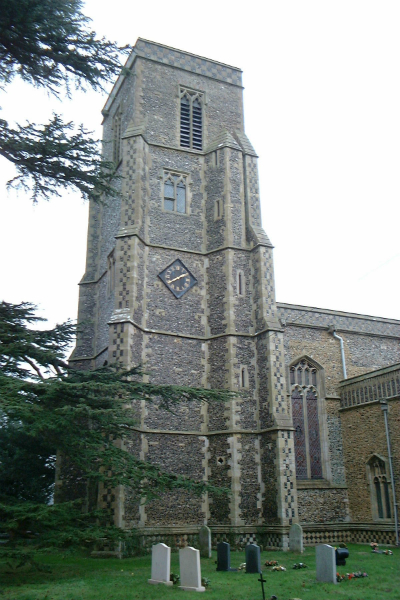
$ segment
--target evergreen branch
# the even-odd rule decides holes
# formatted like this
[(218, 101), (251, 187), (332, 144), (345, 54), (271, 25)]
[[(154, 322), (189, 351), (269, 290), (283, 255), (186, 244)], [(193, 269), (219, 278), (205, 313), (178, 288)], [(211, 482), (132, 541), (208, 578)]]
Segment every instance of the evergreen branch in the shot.
[(26, 356), (23, 356), (24, 361), (28, 363), (35, 371), (39, 377), (39, 378), (43, 380), (44, 378), (40, 370), (35, 363)]
[(121, 177), (116, 175), (113, 163), (103, 160), (99, 150), (99, 142), (91, 138), (90, 133), (81, 125), (76, 129), (72, 122), (64, 123), (59, 115), (54, 114), (52, 120), (46, 125), (27, 124), (23, 126), (17, 124), (16, 128), (11, 128), (5, 120), (0, 119), (0, 154), (15, 165), (18, 173), (6, 186), (21, 188), (32, 193), (32, 198), (35, 203), (41, 196), (48, 199), (53, 195), (60, 196), (59, 188), (78, 190), (84, 199), (92, 199), (99, 201), (101, 195), (106, 194), (110, 197), (115, 197), (120, 194), (112, 184)]
[(75, 82), (76, 87), (81, 88), (89, 86), (96, 90), (102, 90), (104, 83), (112, 82), (121, 70), (120, 57), (130, 51), (130, 46), (121, 47), (103, 38), (98, 39), (95, 33), (87, 29), (90, 20), (81, 13), (82, 4), (81, 0), (0, 0), (0, 78), (8, 84), (17, 74), (24, 80), (38, 87), (43, 87), (58, 96), (59, 87), (64, 86), (69, 94), (71, 80)]

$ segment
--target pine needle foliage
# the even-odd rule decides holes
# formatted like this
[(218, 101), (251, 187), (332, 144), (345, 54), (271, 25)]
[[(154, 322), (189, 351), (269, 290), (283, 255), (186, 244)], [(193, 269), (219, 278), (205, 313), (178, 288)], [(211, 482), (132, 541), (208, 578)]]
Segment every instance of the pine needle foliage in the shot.
[[(122, 47), (104, 38), (99, 39), (89, 26), (91, 20), (81, 13), (82, 4), (81, 0), (0, 0), (0, 88), (4, 89), (17, 77), (36, 87), (45, 89), (60, 100), (65, 94), (70, 98), (72, 86), (81, 90), (92, 89), (100, 91), (121, 72), (121, 59), (131, 50), (129, 46)], [(117, 197), (115, 164), (102, 158), (99, 144), (82, 125), (76, 126), (70, 122), (65, 123), (58, 114), (53, 116), (49, 123), (42, 125), (27, 123), (13, 127), (4, 119), (0, 119), (0, 155), (15, 165), (18, 174), (8, 182), (8, 186), (20, 188), (31, 193), (33, 201), (60, 195), (60, 188), (78, 190), (84, 198), (99, 201), (104, 193), (111, 197)]]
[[(90, 371), (72, 370), (64, 361), (65, 352), (74, 334), (74, 326), (69, 322), (48, 330), (34, 328), (41, 319), (35, 315), (35, 307), (27, 302), (17, 305), (1, 302), (0, 307), (0, 444), (10, 438), (15, 446), (15, 456), (9, 453), (14, 465), (2, 464), (7, 455), (7, 447), (0, 448), (0, 531), (8, 535), (8, 543), (0, 548), (0, 552), (15, 552), (19, 545), (29, 543), (37, 547), (91, 544), (97, 539), (125, 539), (127, 534), (105, 523), (111, 521), (107, 511), (90, 510), (85, 492), (81, 498), (63, 501), (52, 506), (45, 504), (49, 494), (49, 482), (42, 472), (45, 466), (53, 468), (56, 452), (60, 458), (66, 487), (75, 479), (83, 490), (96, 489), (100, 483), (107, 488), (123, 485), (132, 490), (138, 499), (149, 500), (168, 490), (183, 489), (198, 494), (209, 491), (216, 495), (226, 493), (205, 481), (195, 481), (176, 474), (165, 472), (157, 465), (142, 461), (130, 451), (130, 441), (136, 430), (135, 408), (144, 400), (151, 403), (160, 411), (172, 411), (180, 403), (224, 401), (231, 399), (232, 393), (226, 390), (212, 390), (145, 383), (140, 368), (125, 369), (117, 364)], [(21, 457), (30, 452), (27, 469), (21, 468)], [(14, 466), (19, 477), (18, 484), (9, 479)]]

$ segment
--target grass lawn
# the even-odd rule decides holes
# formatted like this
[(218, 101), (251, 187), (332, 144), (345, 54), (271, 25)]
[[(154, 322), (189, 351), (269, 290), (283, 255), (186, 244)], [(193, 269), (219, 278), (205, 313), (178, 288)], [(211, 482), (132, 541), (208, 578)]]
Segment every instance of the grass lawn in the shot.
[[(156, 586), (147, 584), (151, 570), (151, 555), (120, 560), (114, 559), (92, 559), (84, 555), (60, 554), (42, 555), (38, 561), (51, 566), (51, 572), (39, 572), (27, 566), (13, 572), (8, 565), (0, 564), (0, 600), (114, 600), (147, 599), (156, 600), (181, 598), (187, 600), (200, 597), (197, 592), (185, 592), (175, 587)], [(335, 585), (316, 582), (315, 548), (307, 548), (303, 554), (276, 552), (262, 552), (262, 565), (268, 560), (276, 560), (287, 568), (287, 572), (274, 572), (263, 566), (263, 575), (266, 580), (265, 591), (267, 600), (273, 594), (280, 600), (295, 598), (306, 600), (342, 599), (347, 600), (367, 600), (400, 599), (400, 548), (393, 548), (393, 555), (372, 554), (369, 546), (349, 545), (350, 556), (345, 567), (338, 567), (339, 573), (366, 571), (370, 577), (343, 581)], [(210, 579), (210, 584), (203, 596), (216, 600), (261, 600), (262, 596), (258, 575), (247, 574), (243, 571), (227, 573), (216, 571), (216, 552), (211, 559), (201, 559), (202, 576)], [(231, 552), (231, 567), (238, 567), (244, 560), (244, 552)], [(179, 574), (178, 553), (171, 553), (171, 572)], [(295, 562), (303, 562), (308, 565), (308, 569), (292, 570)]]

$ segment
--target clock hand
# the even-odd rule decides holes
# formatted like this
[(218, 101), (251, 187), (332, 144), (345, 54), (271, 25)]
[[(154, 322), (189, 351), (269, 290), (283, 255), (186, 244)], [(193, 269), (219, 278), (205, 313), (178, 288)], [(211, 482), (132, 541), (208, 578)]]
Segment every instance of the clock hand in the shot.
[(185, 273), (183, 274), (182, 274), (169, 281), (169, 283), (171, 283), (183, 277), (185, 277), (189, 274)]

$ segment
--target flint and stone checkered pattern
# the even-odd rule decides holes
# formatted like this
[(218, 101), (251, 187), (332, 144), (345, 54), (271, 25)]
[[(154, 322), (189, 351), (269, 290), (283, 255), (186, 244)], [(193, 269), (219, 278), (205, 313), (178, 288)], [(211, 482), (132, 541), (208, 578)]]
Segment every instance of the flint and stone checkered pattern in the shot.
[(136, 54), (143, 57), (195, 73), (230, 83), (238, 86), (242, 85), (240, 69), (226, 65), (169, 47), (154, 43), (150, 41), (139, 39), (136, 44), (135, 49)]
[(326, 329), (331, 326), (335, 326), (338, 331), (346, 331), (350, 332), (380, 335), (386, 335), (396, 337), (400, 337), (400, 322), (389, 319), (344, 313), (339, 311), (328, 310), (311, 308), (287, 304), (279, 303), (277, 305), (280, 319), (284, 321), (287, 325), (291, 324), (316, 326)]

